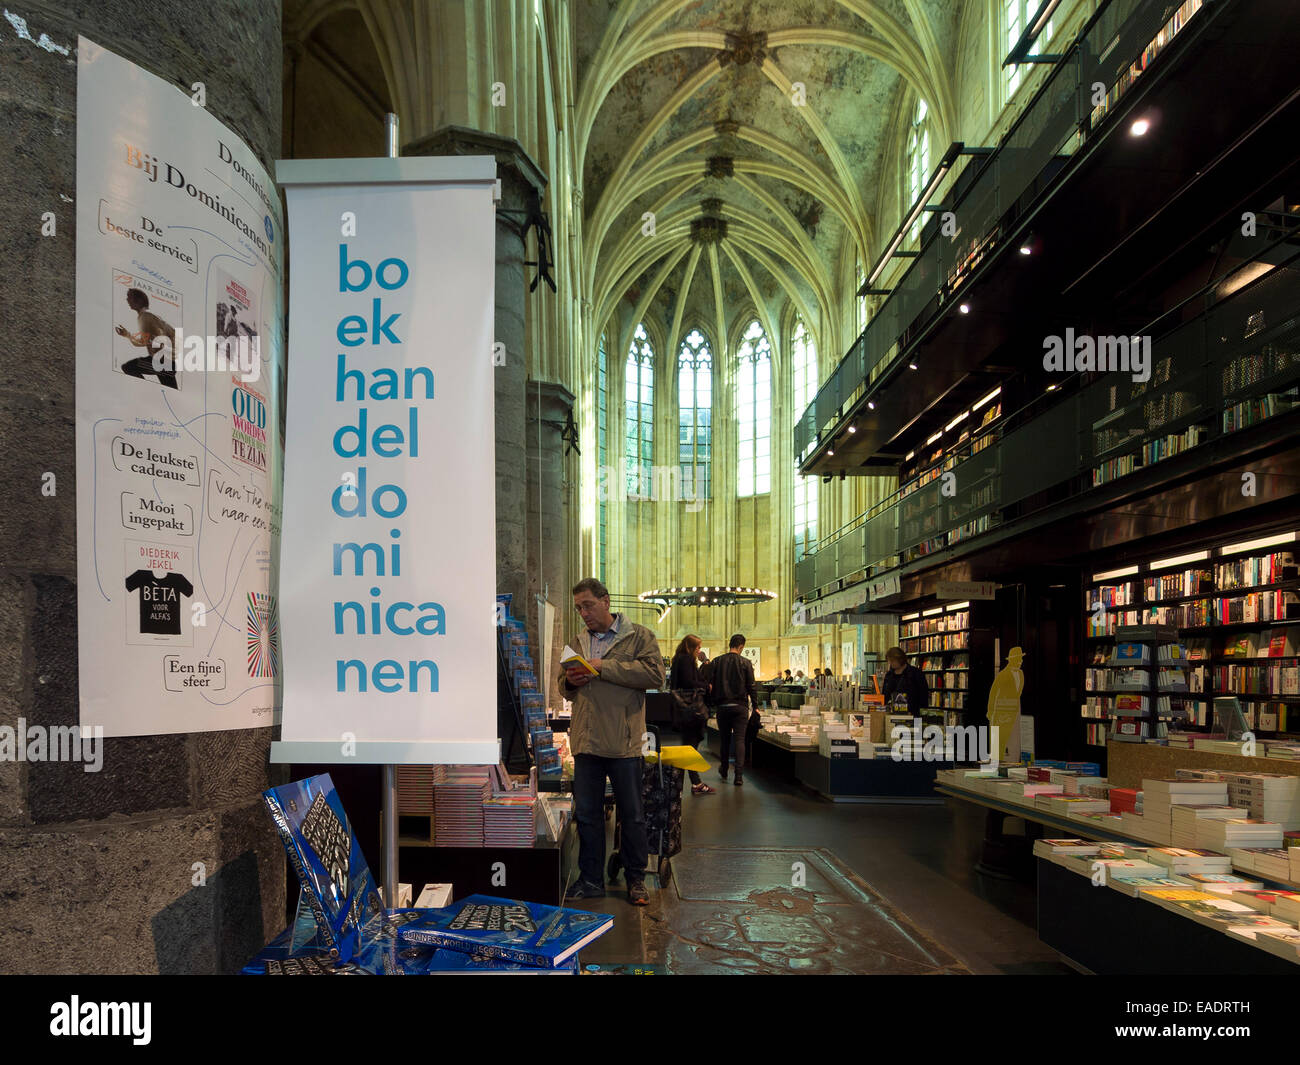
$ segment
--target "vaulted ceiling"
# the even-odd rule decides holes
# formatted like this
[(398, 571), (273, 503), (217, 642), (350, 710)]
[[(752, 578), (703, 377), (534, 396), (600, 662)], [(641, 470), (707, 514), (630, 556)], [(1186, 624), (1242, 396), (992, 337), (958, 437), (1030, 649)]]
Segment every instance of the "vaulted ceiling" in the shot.
[(723, 0), (627, 0), (617, 3), (575, 3), (578, 91), (575, 129), (581, 169), (590, 298), (598, 325), (626, 300), (625, 331), (650, 308), (668, 326), (670, 346), (696, 321), (719, 333), (740, 304), (755, 303), (762, 318), (787, 297), (815, 330), (839, 311), (844, 263), (869, 262), (895, 218), (879, 221), (882, 184), (898, 182), (901, 110), (919, 94), (931, 108), (933, 144), (948, 144), (956, 127), (951, 70), (961, 3), (950, 0), (805, 0), (798, 2)]
[[(962, 0), (569, 0), (577, 95), (566, 127), (582, 188), (584, 299), (599, 330), (618, 309), (622, 331), (610, 341), (626, 348), (634, 322), (647, 315), (662, 324), (670, 351), (692, 325), (704, 325), (720, 351), (737, 311), (753, 303), (766, 329), (778, 332), (776, 316), (788, 300), (805, 318), (823, 355), (837, 358), (851, 339), (838, 333), (852, 295), (851, 270), (858, 259), (868, 266), (897, 221), (902, 144), (916, 97), (925, 98), (931, 115), (932, 159), (957, 135), (954, 60)], [(368, 41), (376, 8), (425, 26), (409, 9), (434, 0), (285, 0), (287, 150), (292, 154), (368, 154), (381, 148), (382, 111), (402, 95), (384, 81), (393, 75)]]

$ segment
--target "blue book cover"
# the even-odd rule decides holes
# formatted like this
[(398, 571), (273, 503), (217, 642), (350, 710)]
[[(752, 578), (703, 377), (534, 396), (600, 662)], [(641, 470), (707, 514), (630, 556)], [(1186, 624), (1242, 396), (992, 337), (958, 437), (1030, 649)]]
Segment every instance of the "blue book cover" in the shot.
[(338, 962), (348, 962), (362, 945), (362, 928), (383, 912), (380, 896), (328, 773), (265, 791), (264, 797), (317, 926), (321, 944), (327, 951), (336, 952)]
[(398, 940), (540, 967), (554, 968), (574, 957), (580, 949), (604, 934), (613, 926), (613, 916), (479, 895), (473, 895), (451, 906), (428, 910), (398, 930)]

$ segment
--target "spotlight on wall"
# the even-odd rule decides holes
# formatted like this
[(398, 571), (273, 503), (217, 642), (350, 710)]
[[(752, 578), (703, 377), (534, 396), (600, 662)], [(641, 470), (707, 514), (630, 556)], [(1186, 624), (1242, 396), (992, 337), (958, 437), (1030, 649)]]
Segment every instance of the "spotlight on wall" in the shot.
[(1023, 256), (1029, 256), (1033, 254), (1037, 247), (1037, 238), (1031, 231), (1023, 240), (1019, 248), (1019, 253)]

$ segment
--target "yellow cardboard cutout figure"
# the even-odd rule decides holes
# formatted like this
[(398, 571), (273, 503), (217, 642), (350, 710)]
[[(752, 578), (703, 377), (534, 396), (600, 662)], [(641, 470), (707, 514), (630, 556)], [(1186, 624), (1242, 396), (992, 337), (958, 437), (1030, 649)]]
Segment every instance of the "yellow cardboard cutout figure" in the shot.
[(1020, 647), (1013, 647), (1009, 652), (1006, 666), (997, 674), (990, 689), (987, 707), (987, 713), (990, 727), (998, 729), (997, 735), (1000, 749), (997, 756), (1001, 762), (1017, 762), (1019, 758), (1019, 732), (1020, 700), (1024, 685), (1024, 678), (1021, 669), (1024, 653)]

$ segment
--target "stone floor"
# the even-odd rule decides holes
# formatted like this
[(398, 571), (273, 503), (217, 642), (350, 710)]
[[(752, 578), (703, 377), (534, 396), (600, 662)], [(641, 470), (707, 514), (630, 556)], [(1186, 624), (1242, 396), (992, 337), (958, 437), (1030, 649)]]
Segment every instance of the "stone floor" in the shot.
[(988, 878), (974, 871), (984, 830), (984, 812), (951, 799), (941, 806), (831, 804), (755, 770), (741, 789), (719, 779), (715, 769), (705, 776), (718, 790), (714, 796), (684, 795), (683, 852), (674, 859), (667, 884), (648, 877), (652, 905), (637, 909), (626, 903), (621, 879), (606, 899), (582, 906), (615, 914), (615, 928), (581, 955), (587, 971), (645, 971), (679, 974), (734, 973), (1008, 974), (1067, 975), (1072, 972), (1036, 937), (1033, 885)]

